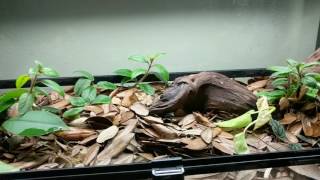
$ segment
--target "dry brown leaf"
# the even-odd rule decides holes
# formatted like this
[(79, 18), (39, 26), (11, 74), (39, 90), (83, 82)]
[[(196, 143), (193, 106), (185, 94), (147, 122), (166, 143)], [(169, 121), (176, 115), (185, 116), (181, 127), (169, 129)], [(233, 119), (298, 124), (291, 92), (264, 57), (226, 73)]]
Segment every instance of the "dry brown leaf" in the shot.
[(129, 89), (118, 94), (116, 95), (119, 97), (121, 96), (118, 96), (124, 94), (123, 99), (121, 103), (121, 105), (125, 107), (129, 107), (134, 104), (134, 103), (138, 101), (138, 99), (135, 94), (135, 92), (138, 90), (134, 88), (130, 88), (132, 89)]
[(37, 170), (45, 170), (57, 168), (59, 164), (57, 163), (48, 163), (44, 164), (38, 167)]
[(195, 121), (195, 116), (193, 114), (189, 114), (185, 116), (179, 123), (180, 126), (182, 126), (182, 128), (186, 128), (184, 127), (190, 124)]
[(162, 119), (162, 118), (150, 116), (145, 116), (147, 117), (143, 117), (144, 120), (150, 123), (156, 123), (163, 124), (164, 123)]
[(22, 169), (28, 169), (36, 167), (41, 165), (47, 161), (49, 157), (48, 155), (37, 155), (37, 157), (31, 161), (22, 161), (9, 164), (17, 168)]
[(250, 84), (247, 86), (248, 90), (252, 91), (262, 88), (266, 86), (268, 82), (267, 78), (266, 80), (262, 80), (258, 81), (255, 82)]
[(298, 143), (299, 141), (297, 137), (288, 131), (286, 131), (286, 136), (289, 142), (292, 143)]
[(83, 128), (87, 127), (86, 120), (89, 118), (85, 117), (80, 117), (80, 118), (73, 120), (68, 124), (74, 127), (78, 127)]
[(281, 111), (287, 109), (290, 105), (290, 103), (288, 99), (289, 98), (283, 97), (279, 100), (279, 106)]
[(101, 107), (97, 106), (89, 105), (87, 106), (86, 107), (85, 105), (84, 110), (88, 111), (93, 112), (97, 115), (104, 112), (104, 111)]
[(55, 135), (67, 141), (79, 141), (84, 139), (90, 136), (95, 134), (96, 132), (94, 130), (88, 129), (83, 129), (71, 127), (71, 128), (68, 129), (70, 130), (60, 131), (56, 133), (55, 134)]
[(292, 134), (296, 136), (300, 134), (302, 130), (302, 126), (301, 122), (299, 122), (289, 127), (288, 131), (292, 133)]
[(121, 154), (117, 157), (118, 158), (112, 159), (111, 164), (128, 164), (133, 162), (134, 160), (134, 154), (123, 153)]
[(212, 141), (213, 137), (213, 133), (211, 128), (206, 128), (203, 132), (202, 130), (201, 136), (202, 140), (208, 144), (210, 144)]
[(100, 132), (98, 136), (96, 141), (98, 142), (96, 143), (103, 143), (108, 140), (113, 138), (114, 137), (115, 137), (119, 130), (120, 129), (116, 126), (114, 125)]
[(66, 108), (70, 103), (70, 102), (66, 100), (62, 100), (58, 102), (50, 105), (48, 106), (54, 108), (61, 110)]
[(316, 108), (316, 104), (314, 103), (307, 103), (299, 110), (304, 111), (308, 111), (313, 109)]
[(86, 120), (86, 121), (91, 128), (92, 126), (92, 128), (97, 130), (101, 129), (105, 129), (113, 125), (112, 121), (108, 118), (97, 116), (93, 117), (91, 117)]
[(131, 119), (135, 117), (135, 114), (131, 111), (126, 111), (128, 112), (124, 112), (120, 114), (121, 116), (121, 118), (120, 123), (124, 123), (130, 119)]
[(290, 124), (297, 120), (297, 115), (293, 113), (287, 113), (283, 116), (285, 117), (279, 122), (284, 125)]
[(214, 138), (219, 135), (222, 131), (222, 129), (218, 127), (214, 128), (213, 128), (212, 132), (213, 136), (212, 134), (213, 138)]
[(148, 111), (147, 107), (142, 104), (138, 102), (136, 103), (134, 103), (131, 107), (130, 105), (130, 109), (136, 113), (137, 114), (143, 116), (147, 116), (149, 113), (149, 109)]
[(190, 139), (192, 138), (182, 138), (181, 141), (182, 143), (186, 144), (185, 148), (192, 150), (203, 150), (209, 147), (207, 145), (201, 138)]
[(139, 153), (137, 154), (144, 158), (150, 161), (154, 160), (154, 156), (150, 153)]
[(158, 133), (156, 134), (159, 134), (161, 138), (169, 139), (173, 139), (177, 137), (178, 137), (177, 133), (171, 129), (161, 124), (154, 124), (156, 123), (150, 125), (154, 128), (153, 129)]
[(223, 131), (221, 131), (221, 132), (218, 136), (218, 137), (228, 139), (233, 139), (233, 135), (227, 132)]
[(199, 128), (196, 129), (191, 129), (183, 131), (182, 132), (183, 135), (200, 136), (203, 130)]
[(244, 171), (239, 171), (236, 176), (235, 180), (251, 180), (255, 178), (257, 173), (257, 170), (242, 170)]
[(147, 106), (149, 106), (153, 103), (153, 99), (155, 99), (150, 95), (145, 94), (147, 93), (140, 92), (139, 93), (135, 93), (136, 96), (141, 103)]
[(18, 105), (18, 103), (13, 104), (7, 111), (7, 114), (8, 118), (11, 118), (19, 116)]
[(300, 113), (298, 118), (301, 120), (304, 133), (307, 136), (315, 137), (319, 137), (320, 135), (320, 120), (319, 122), (318, 117), (309, 117), (305, 115), (302, 113)]
[(233, 155), (235, 153), (233, 147), (229, 148), (231, 147), (227, 145), (226, 144), (213, 141), (212, 144), (213, 142), (213, 147), (224, 153), (231, 155)]
[(205, 126), (210, 127), (215, 127), (215, 125), (211, 122), (210, 122), (208, 118), (205, 117), (199, 113), (194, 112), (193, 115), (195, 116), (195, 120), (199, 123)]
[(222, 180), (226, 179), (227, 175), (228, 177), (229, 172), (226, 172), (222, 173), (216, 173), (204, 174), (194, 175), (190, 175), (185, 177), (186, 180)]
[(96, 143), (97, 144), (94, 144), (88, 148), (88, 151), (83, 161), (83, 164), (86, 166), (88, 166), (96, 157), (99, 151), (100, 147), (100, 145)]
[(158, 132), (157, 134), (153, 129), (149, 128), (144, 128), (144, 129), (146, 133), (145, 134), (151, 137), (158, 138), (162, 137), (159, 135), (158, 136)]
[(111, 101), (112, 104), (117, 105), (121, 105), (121, 99), (117, 97), (113, 97)]
[(309, 178), (316, 179), (320, 179), (320, 173), (318, 165), (313, 164), (315, 165), (307, 165), (291, 166), (287, 167), (298, 174), (305, 176)]
[(268, 143), (272, 141), (272, 137), (265, 134), (261, 134), (263, 135), (248, 135), (246, 138), (246, 140), (247, 144), (257, 149), (261, 150), (266, 148)]

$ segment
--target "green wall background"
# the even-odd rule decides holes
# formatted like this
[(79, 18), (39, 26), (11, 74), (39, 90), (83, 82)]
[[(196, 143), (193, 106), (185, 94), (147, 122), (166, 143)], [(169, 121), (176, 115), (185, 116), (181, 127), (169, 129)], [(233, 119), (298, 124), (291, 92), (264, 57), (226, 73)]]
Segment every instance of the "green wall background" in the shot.
[(74, 70), (84, 69), (92, 72), (97, 75), (111, 74), (115, 69), (138, 66), (133, 62), (128, 64), (127, 57), (133, 54), (147, 54), (155, 52), (166, 52), (167, 54), (161, 61), (171, 71), (188, 71), (263, 67), (276, 64), (282, 64), (286, 58), (302, 59), (312, 53), (315, 47), (317, 30), (319, 25), (320, 0), (175, 0), (33, 0), (0, 0), (0, 79), (14, 78), (20, 74), (25, 73), (35, 60), (41, 61), (47, 65), (55, 68), (64, 76), (71, 76)]

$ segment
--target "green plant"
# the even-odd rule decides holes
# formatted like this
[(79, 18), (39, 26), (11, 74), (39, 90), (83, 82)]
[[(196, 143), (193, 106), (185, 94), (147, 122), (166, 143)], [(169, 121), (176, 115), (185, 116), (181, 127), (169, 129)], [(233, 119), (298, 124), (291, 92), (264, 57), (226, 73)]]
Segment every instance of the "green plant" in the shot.
[(109, 96), (103, 95), (102, 94), (98, 95), (98, 90), (102, 91), (105, 90), (113, 90), (117, 88), (118, 87), (114, 84), (107, 81), (101, 81), (96, 84), (94, 84), (94, 76), (90, 73), (86, 71), (76, 71), (75, 73), (81, 74), (81, 78), (78, 79), (74, 87), (75, 96), (74, 97), (70, 97), (70, 100), (69, 100), (73, 107), (65, 112), (64, 111), (63, 117), (66, 118), (72, 118), (76, 116), (84, 110), (83, 106), (89, 105), (108, 104), (111, 102), (111, 98)]
[(287, 59), (287, 66), (275, 66), (268, 68), (270, 70), (274, 72), (270, 77), (272, 78), (272, 85), (275, 89), (273, 91), (261, 92), (256, 95), (261, 96), (266, 96), (271, 103), (275, 102), (283, 97), (290, 98), (297, 98), (301, 95), (300, 91), (304, 91), (304, 95), (303, 98), (310, 100), (314, 100), (318, 97), (318, 93), (320, 88), (320, 74), (310, 72), (310, 68), (320, 64), (319, 62), (306, 63), (300, 62), (291, 59)]
[[(44, 88), (37, 86), (40, 82), (41, 83), (55, 91), (62, 96), (64, 96), (64, 89), (55, 82), (51, 80), (45, 79), (39, 80), (39, 77), (58, 77), (58, 73), (54, 69), (42, 66), (44, 65), (38, 61), (35, 61), (36, 65), (35, 67), (29, 69), (29, 73), (21, 75), (16, 79), (16, 89), (9, 91), (5, 93), (0, 97), (1, 111), (4, 111), (10, 107), (17, 102), (18, 104), (18, 108), (19, 116), (10, 119), (5, 121), (2, 125), (4, 129), (15, 134), (26, 136), (38, 136), (46, 134), (63, 129), (67, 129), (67, 127), (61, 119), (60, 117), (52, 113), (46, 111), (42, 111), (41, 107), (37, 107), (34, 103), (37, 95), (41, 94), (44, 95), (48, 95), (48, 92)], [(28, 90), (21, 88), (30, 80), (30, 86)]]
[[(147, 77), (149, 74), (153, 74), (160, 80), (167, 84), (169, 79), (169, 73), (165, 67), (163, 65), (159, 64), (154, 64), (156, 60), (157, 60), (162, 56), (166, 54), (164, 53), (156, 53), (158, 54), (148, 55), (149, 56), (135, 55), (131, 56), (127, 59), (141, 63), (146, 64), (147, 68), (139, 68), (131, 70), (129, 69), (119, 69), (115, 71), (115, 75), (116, 74), (123, 77), (122, 83), (134, 82), (132, 83), (134, 83), (132, 87), (137, 87), (141, 90), (150, 95), (153, 95), (155, 91), (153, 87), (150, 84), (143, 82)], [(156, 71), (151, 71), (154, 70)]]

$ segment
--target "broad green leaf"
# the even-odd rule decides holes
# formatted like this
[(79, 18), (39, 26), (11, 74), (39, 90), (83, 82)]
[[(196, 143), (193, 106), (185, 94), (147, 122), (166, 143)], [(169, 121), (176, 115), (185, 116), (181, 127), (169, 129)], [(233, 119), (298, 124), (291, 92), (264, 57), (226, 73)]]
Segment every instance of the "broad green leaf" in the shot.
[(43, 75), (50, 77), (59, 77), (59, 73), (55, 70), (51, 68), (45, 67), (44, 66), (41, 70), (41, 73), (43, 73)]
[(20, 88), (24, 86), (30, 79), (29, 75), (25, 74), (21, 75), (16, 79), (16, 88)]
[(36, 68), (29, 68), (28, 73), (30, 75), (34, 75), (38, 72)]
[(142, 63), (148, 63), (148, 62), (145, 57), (146, 56), (138, 55), (132, 55), (131, 57), (130, 55), (128, 59), (134, 61)]
[(111, 102), (111, 98), (109, 96), (103, 95), (98, 95), (92, 102), (92, 104), (110, 104)]
[(47, 106), (43, 106), (42, 105), (41, 110), (47, 111), (51, 113), (60, 115), (61, 114), (61, 110), (53, 107)]
[(84, 78), (91, 80), (89, 81), (94, 81), (94, 76), (90, 73), (86, 71), (80, 70), (79, 71), (75, 71), (74, 73), (78, 73), (79, 74), (83, 77), (86, 77)]
[(106, 81), (101, 81), (97, 83), (97, 87), (103, 90), (114, 90), (118, 87), (116, 85), (110, 82)]
[(124, 87), (125, 87), (125, 83), (134, 82), (134, 80), (128, 77), (123, 77), (121, 81), (121, 85)]
[(114, 72), (116, 75), (117, 75), (131, 78), (132, 74), (132, 71), (128, 69), (119, 69)]
[(131, 75), (131, 79), (134, 79), (140, 75), (142, 75), (146, 73), (146, 70), (142, 68), (138, 68), (133, 70)]
[(272, 85), (275, 89), (276, 88), (280, 86), (286, 85), (288, 83), (288, 79), (286, 78), (277, 78), (272, 81)]
[(299, 62), (292, 59), (287, 59), (287, 62), (290, 66), (295, 67), (299, 64)]
[(303, 84), (309, 87), (316, 88), (317, 88), (317, 83), (318, 83), (316, 79), (314, 77), (310, 76), (304, 76), (301, 81), (302, 81)]
[(0, 113), (6, 110), (12, 106), (16, 101), (12, 99), (11, 99), (7, 101), (0, 102)]
[(289, 67), (285, 66), (271, 66), (273, 67), (268, 67), (267, 69), (272, 71), (286, 73), (291, 72), (291, 69)]
[(315, 81), (320, 81), (320, 74), (318, 73), (306, 73), (305, 76), (310, 76), (314, 78), (315, 79), (317, 80)]
[(3, 128), (12, 133), (23, 136), (39, 136), (61, 130), (67, 130), (68, 126), (64, 123), (60, 117), (56, 115), (46, 111), (30, 111), (23, 115), (24, 116), (12, 118), (4, 122), (2, 125)]
[(312, 67), (318, 65), (320, 65), (320, 62), (316, 61), (318, 62), (313, 62), (304, 64), (303, 67), (303, 68), (307, 68)]
[(64, 112), (63, 115), (64, 118), (72, 118), (80, 114), (84, 109), (83, 107), (79, 107), (77, 108), (72, 108)]
[(34, 102), (34, 98), (32, 94), (26, 93), (25, 93), (21, 95), (19, 99), (18, 104), (19, 104), (18, 107), (19, 114), (22, 114), (20, 115), (27, 113), (27, 112), (32, 110), (32, 106)]
[(86, 105), (87, 105), (88, 102), (83, 98), (81, 97), (70, 97), (70, 100), (69, 100), (72, 105), (78, 107), (82, 107)]
[(87, 79), (81, 79), (83, 78), (79, 79), (78, 79), (74, 87), (74, 91), (77, 96), (80, 96), (81, 95), (83, 90), (87, 88), (91, 85), (91, 80)]
[(241, 133), (239, 133), (234, 136), (234, 146), (236, 147), (234, 147), (236, 154), (248, 154), (250, 151), (246, 142), (245, 133), (243, 132)]
[(53, 81), (48, 79), (40, 81), (45, 85), (47, 86), (58, 93), (59, 95), (64, 96), (65, 92), (64, 94), (64, 90), (60, 85)]
[(48, 96), (49, 94), (45, 89), (41, 87), (35, 86), (34, 89), (34, 93), (35, 91), (36, 95), (43, 95)]
[(291, 83), (289, 87), (287, 89), (287, 94), (286, 92), (287, 96), (291, 97), (289, 96), (291, 96), (295, 94), (295, 92), (296, 94), (298, 90), (300, 86), (300, 85), (295, 83)]
[(263, 91), (256, 94), (258, 97), (265, 96), (267, 97), (268, 101), (272, 102), (271, 103), (275, 102), (275, 101), (280, 99), (281, 97), (285, 96), (286, 92), (283, 90), (276, 90), (272, 91)]
[(305, 95), (307, 98), (314, 99), (318, 96), (319, 89), (315, 89), (315, 88), (308, 87), (308, 89)]
[(11, 165), (5, 163), (1, 161), (0, 162), (0, 173), (4, 173), (11, 172), (19, 171), (19, 168), (17, 168)]
[(148, 58), (151, 60), (156, 60), (165, 55), (167, 54), (165, 53), (155, 53), (157, 54), (148, 55)]
[(253, 110), (251, 110), (243, 114), (242, 115), (232, 119), (225, 121), (219, 122), (214, 124), (218, 126), (218, 127), (231, 129), (236, 129), (243, 128), (250, 124), (252, 122), (252, 118), (251, 116), (255, 111)]
[(91, 86), (89, 87), (85, 89), (84, 89), (81, 95), (81, 97), (85, 99), (86, 101), (91, 102), (96, 98), (97, 94), (97, 92), (95, 88)]
[(276, 109), (273, 107), (269, 107), (268, 102), (268, 101), (267, 97), (263, 96), (259, 98), (256, 103), (258, 110), (259, 111), (258, 116), (255, 122), (254, 130), (255, 130), (263, 126), (269, 122), (272, 118), (271, 113)]
[(23, 94), (27, 92), (29, 92), (25, 89), (13, 89), (15, 90), (11, 90), (6, 92), (0, 96), (0, 102), (4, 102), (9, 100), (18, 98)]
[(286, 133), (284, 128), (282, 124), (280, 124), (280, 122), (276, 120), (273, 120), (273, 119), (269, 122), (269, 126), (270, 125), (273, 132), (280, 140), (285, 141), (287, 137), (286, 138)]
[(148, 84), (145, 83), (141, 84), (143, 83), (139, 84), (138, 83), (138, 88), (144, 92), (149, 95), (153, 95), (155, 92), (154, 88), (152, 86)]
[(165, 67), (163, 65), (159, 64), (155, 64), (154, 67), (155, 68), (157, 69), (157, 72), (159, 76), (158, 78), (162, 81), (166, 82), (166, 84), (169, 80), (169, 73)]

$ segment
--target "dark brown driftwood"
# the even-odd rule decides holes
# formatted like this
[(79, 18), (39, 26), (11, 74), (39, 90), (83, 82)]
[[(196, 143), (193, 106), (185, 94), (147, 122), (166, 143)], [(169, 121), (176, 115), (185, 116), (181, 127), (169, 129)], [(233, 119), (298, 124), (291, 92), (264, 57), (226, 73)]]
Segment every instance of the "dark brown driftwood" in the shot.
[(157, 114), (161, 114), (169, 112), (174, 112), (181, 109), (187, 112), (196, 111), (212, 111), (222, 117), (232, 117), (243, 113), (255, 107), (256, 99), (255, 95), (244, 86), (233, 80), (221, 74), (212, 72), (200, 72), (202, 73), (181, 77), (176, 79), (171, 87), (166, 90), (159, 100), (152, 105), (150, 109), (151, 113)]
[[(307, 61), (307, 63), (320, 61), (320, 48), (319, 48), (309, 56), (305, 61), (306, 63)], [(315, 66), (317, 67), (314, 67), (310, 70), (313, 72), (320, 73), (320, 66)]]

